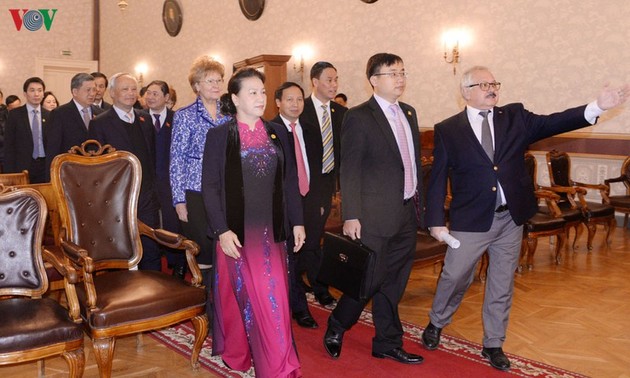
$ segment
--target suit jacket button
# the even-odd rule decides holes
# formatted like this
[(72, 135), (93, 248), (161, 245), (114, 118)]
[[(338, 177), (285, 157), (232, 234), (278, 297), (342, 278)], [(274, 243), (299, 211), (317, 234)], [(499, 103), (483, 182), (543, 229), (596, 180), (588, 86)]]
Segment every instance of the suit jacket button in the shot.
[(498, 171), (498, 166), (493, 166), (493, 170), (496, 171)]
[(497, 189), (494, 185), (491, 190), (494, 192), (498, 191), (497, 190)]

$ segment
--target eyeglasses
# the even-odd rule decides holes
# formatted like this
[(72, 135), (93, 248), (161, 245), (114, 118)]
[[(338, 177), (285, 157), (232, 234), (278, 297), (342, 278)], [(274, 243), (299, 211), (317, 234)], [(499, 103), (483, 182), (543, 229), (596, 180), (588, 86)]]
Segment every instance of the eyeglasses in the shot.
[(201, 81), (202, 82), (204, 82), (210, 85), (216, 85), (221, 84), (225, 81), (222, 79), (206, 79)]
[(476, 84), (468, 85), (467, 88), (473, 88), (471, 87), (479, 86), (480, 90), (484, 91), (488, 91), (491, 87), (496, 90), (500, 90), (501, 84), (500, 82), (490, 82), (492, 83), (486, 82), (482, 82)]
[(408, 74), (405, 72), (387, 72), (385, 73), (376, 73), (372, 75), (377, 76), (387, 76), (391, 78), (403, 78), (403, 79), (408, 77)]

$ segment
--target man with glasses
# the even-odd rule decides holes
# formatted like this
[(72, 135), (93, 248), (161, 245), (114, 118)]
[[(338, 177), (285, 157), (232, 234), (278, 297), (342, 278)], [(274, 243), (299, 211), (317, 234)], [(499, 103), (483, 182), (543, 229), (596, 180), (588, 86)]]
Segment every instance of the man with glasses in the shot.
[(372, 357), (387, 358), (404, 364), (419, 364), (424, 360), (421, 356), (406, 352), (403, 348), (403, 331), (398, 310), (398, 304), (405, 290), (412, 266), (416, 243), (418, 223), (415, 199), (417, 193), (422, 193), (421, 186), (419, 131), (416, 111), (413, 107), (398, 101), (406, 87), (406, 74), (403, 61), (399, 56), (387, 53), (379, 53), (368, 59), (366, 75), (375, 93), (368, 101), (349, 110), (346, 115), (341, 130), (341, 173), (342, 214), (344, 218), (343, 233), (354, 240), (361, 239), (362, 243), (374, 251), (375, 257), (367, 278), (366, 299), (360, 301), (343, 294), (328, 320), (328, 328), (324, 337), (324, 346), (329, 355), (335, 359), (340, 357), (344, 333), (357, 322), (367, 302), (372, 298), (372, 310), (376, 334), (372, 342)]
[[(434, 159), (427, 197), (426, 223), (433, 237), (439, 240), (449, 231), (462, 243), (458, 249), (448, 248), (429, 317), (430, 321), (422, 337), (425, 348), (432, 351), (438, 348), (442, 328), (450, 323), (473, 279), (476, 263), (485, 251), (490, 255), (483, 308), (484, 333), (482, 354), (495, 369), (508, 370), (511, 363), (502, 350), (513, 296), (514, 274), (517, 267), (523, 231), (523, 223), (536, 213), (537, 207), (533, 185), (525, 169), (524, 154), (529, 145), (541, 139), (594, 124), (603, 112), (624, 102), (630, 90), (630, 84), (617, 89), (605, 87), (596, 100), (589, 104), (545, 116), (531, 113), (518, 103), (497, 107), (501, 85), (486, 67), (475, 66), (462, 75), (460, 91), (467, 105), (464, 111), (435, 125)], [(450, 178), (452, 197), (447, 228), (444, 207), (447, 189), (447, 178)]]

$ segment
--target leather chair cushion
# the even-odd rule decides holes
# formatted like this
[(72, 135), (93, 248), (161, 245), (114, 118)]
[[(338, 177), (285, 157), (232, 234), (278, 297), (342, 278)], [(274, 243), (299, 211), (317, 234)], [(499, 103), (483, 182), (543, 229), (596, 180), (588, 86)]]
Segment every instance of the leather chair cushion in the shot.
[(588, 211), (587, 216), (590, 218), (595, 218), (606, 217), (608, 216), (613, 217), (615, 212), (614, 207), (606, 204), (602, 204), (591, 202), (587, 202)]
[[(97, 311), (93, 312), (88, 320), (89, 326), (93, 328), (104, 328), (149, 319), (156, 318), (189, 308), (198, 307), (205, 307), (206, 301), (205, 289), (190, 286), (182, 281), (157, 271), (122, 270), (98, 275), (93, 278), (97, 294)], [(86, 318), (85, 307), (86, 297), (83, 285), (77, 285), (77, 293), (81, 306), (82, 316)]]
[(0, 301), (0, 353), (7, 353), (51, 345), (59, 343), (83, 339), (84, 335), (81, 325), (73, 322), (69, 317), (68, 312), (52, 299), (11, 298)]
[(539, 232), (550, 231), (556, 229), (562, 229), (566, 222), (565, 218), (554, 218), (546, 214), (541, 213), (537, 213), (527, 221), (525, 226), (528, 233), (534, 233)]
[(615, 207), (621, 207), (630, 208), (630, 196), (626, 195), (622, 196), (610, 196), (610, 204)]

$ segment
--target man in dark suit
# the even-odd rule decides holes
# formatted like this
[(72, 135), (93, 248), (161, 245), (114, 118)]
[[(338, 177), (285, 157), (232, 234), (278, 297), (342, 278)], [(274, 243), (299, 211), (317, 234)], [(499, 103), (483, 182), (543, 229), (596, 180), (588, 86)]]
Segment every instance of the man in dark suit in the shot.
[(26, 103), (22, 106), (14, 109), (9, 112), (5, 130), (5, 173), (16, 173), (25, 170), (29, 170), (29, 178), (31, 183), (41, 183), (46, 182), (45, 142), (47, 137), (48, 129), (45, 125), (50, 114), (40, 106), (46, 86), (40, 77), (31, 77), (25, 81), (23, 87)]
[[(279, 110), (279, 115), (271, 121), (285, 126), (289, 134), (290, 147), (296, 157), (304, 217), (304, 223), (306, 234), (315, 236), (306, 238), (305, 243), (297, 254), (288, 254), (290, 279), (289, 283), (290, 293), (290, 303), (293, 317), (299, 326), (307, 328), (317, 328), (318, 325), (308, 309), (304, 287), (302, 283), (302, 273), (311, 265), (319, 266), (321, 262), (319, 257), (320, 239), (316, 236), (320, 233), (321, 213), (321, 202), (318, 190), (310, 190), (318, 187), (317, 182), (321, 173), (322, 152), (321, 135), (316, 126), (307, 127), (301, 124), (299, 117), (304, 108), (304, 91), (298, 84), (291, 82), (284, 82), (275, 92), (275, 100)], [(288, 240), (288, 245), (295, 245), (291, 235)], [(303, 164), (300, 169), (299, 164)]]
[[(330, 62), (318, 62), (313, 65), (310, 74), (312, 89), (312, 94), (304, 101), (304, 110), (299, 118), (303, 127), (310, 126), (319, 131), (319, 141), (322, 146), (321, 169), (316, 172), (312, 170), (312, 176), (317, 175), (316, 180), (310, 186), (310, 191), (316, 191), (320, 201), (319, 206), (320, 210), (319, 223), (309, 237), (310, 240), (320, 240), (323, 235), (325, 225), (331, 210), (332, 198), (337, 189), (340, 157), (340, 131), (344, 115), (347, 109), (333, 101), (338, 89), (338, 78), (336, 69)], [(313, 262), (307, 266), (307, 277), (317, 300), (323, 305), (331, 305), (335, 300), (330, 294), (327, 287), (317, 282), (316, 278), (318, 273), (321, 259), (321, 248), (312, 251), (305, 251), (305, 255), (311, 253), (315, 254), (309, 260)]]
[(403, 330), (398, 311), (398, 304), (403, 294), (411, 271), (419, 222), (415, 200), (418, 193), (422, 193), (421, 182), (419, 134), (417, 116), (414, 108), (398, 101), (406, 86), (406, 74), (402, 59), (394, 54), (378, 53), (368, 60), (366, 74), (375, 94), (368, 101), (349, 110), (346, 115), (341, 131), (341, 185), (343, 225), (343, 233), (354, 240), (359, 239), (376, 254), (368, 272), (365, 300), (358, 301), (346, 295), (342, 296), (328, 319), (328, 328), (324, 337), (325, 350), (334, 358), (338, 358), (341, 352), (343, 336), (358, 320), (367, 302), (372, 298), (372, 310), (376, 334), (372, 342), (372, 355), (377, 358), (389, 358), (402, 363), (417, 364), (424, 360), (421, 356), (405, 352), (403, 348)]
[(473, 278), (476, 262), (486, 250), (490, 256), (483, 309), (484, 334), (482, 355), (489, 360), (492, 366), (501, 370), (509, 370), (510, 362), (502, 351), (513, 294), (514, 274), (518, 263), (524, 222), (536, 213), (537, 207), (533, 185), (524, 165), (524, 153), (530, 144), (541, 139), (594, 124), (600, 114), (624, 101), (630, 90), (629, 86), (616, 90), (605, 88), (596, 102), (547, 116), (537, 115), (527, 111), (520, 102), (497, 108), (500, 85), (487, 68), (477, 66), (466, 71), (462, 76), (460, 89), (467, 106), (464, 111), (435, 125), (434, 160), (427, 198), (426, 222), (434, 238), (441, 240), (448, 231), (444, 209), (448, 178), (450, 178), (452, 193), (449, 213), (450, 231), (462, 244), (456, 251), (449, 247), (430, 313), (430, 321), (422, 337), (425, 348), (432, 350), (438, 348), (442, 328), (449, 324)]
[(46, 152), (47, 174), (49, 174), (50, 165), (55, 156), (66, 152), (74, 146), (79, 145), (88, 139), (88, 132), (89, 122), (97, 115), (103, 112), (103, 110), (93, 105), (92, 105), (96, 91), (93, 77), (89, 74), (85, 73), (78, 73), (71, 80), (71, 86), (72, 100), (65, 104), (60, 106), (52, 111), (50, 118), (48, 136), (46, 143)]
[(96, 89), (95, 97), (93, 105), (102, 109), (107, 110), (111, 108), (112, 104), (107, 103), (104, 99), (104, 95), (107, 89), (108, 85), (108, 80), (106, 75), (100, 72), (94, 72), (90, 74), (94, 77), (94, 81)]
[[(166, 106), (170, 96), (168, 83), (160, 80), (154, 80), (146, 86), (145, 95), (146, 103), (148, 107), (149, 119), (153, 123), (155, 131), (155, 161), (156, 181), (155, 186), (160, 206), (161, 220), (161, 228), (176, 233), (181, 233), (181, 226), (176, 212), (172, 203), (173, 199), (169, 176), (171, 140), (172, 136), (172, 128), (174, 112)], [(168, 248), (164, 248), (168, 264), (172, 269), (172, 275), (184, 280), (187, 264), (184, 254), (179, 251), (175, 251)]]
[[(89, 123), (89, 138), (98, 140), (102, 144), (110, 144), (115, 148), (133, 153), (140, 162), (142, 170), (142, 178), (138, 206), (138, 219), (153, 228), (159, 227), (159, 205), (155, 189), (155, 133), (154, 128), (147, 114), (132, 108), (137, 98), (137, 80), (128, 73), (120, 73), (112, 76), (110, 84), (110, 95), (114, 102), (113, 107), (98, 116)], [(161, 258), (157, 244), (148, 238), (142, 237), (143, 255), (138, 268), (145, 270), (161, 270)]]

